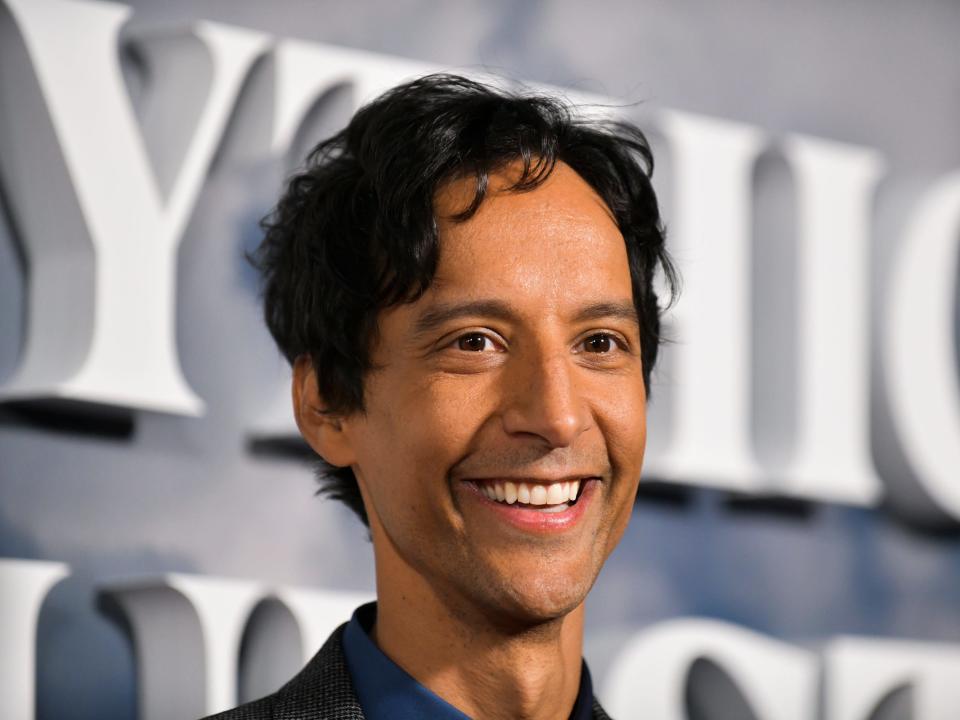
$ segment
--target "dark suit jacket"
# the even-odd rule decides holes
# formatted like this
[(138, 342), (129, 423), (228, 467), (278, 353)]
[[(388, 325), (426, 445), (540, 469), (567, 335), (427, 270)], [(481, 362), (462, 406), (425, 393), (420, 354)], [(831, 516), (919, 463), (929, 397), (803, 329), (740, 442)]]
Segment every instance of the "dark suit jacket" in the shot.
[[(301, 672), (274, 694), (231, 710), (209, 717), (204, 720), (365, 720), (348, 671), (343, 651), (342, 638), (346, 623), (337, 629)], [(593, 707), (593, 720), (611, 720), (594, 698)]]

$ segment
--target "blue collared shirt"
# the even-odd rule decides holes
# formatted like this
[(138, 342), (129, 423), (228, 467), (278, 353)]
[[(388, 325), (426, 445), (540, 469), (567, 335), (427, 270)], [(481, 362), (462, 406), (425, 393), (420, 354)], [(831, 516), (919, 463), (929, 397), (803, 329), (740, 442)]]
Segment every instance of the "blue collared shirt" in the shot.
[[(347, 666), (366, 720), (471, 720), (468, 716), (426, 688), (391, 660), (374, 644), (369, 635), (376, 618), (376, 603), (370, 603), (357, 608), (346, 628), (344, 635), (344, 652)], [(569, 720), (591, 720), (593, 697), (591, 680), (585, 663), (583, 663), (578, 695)]]

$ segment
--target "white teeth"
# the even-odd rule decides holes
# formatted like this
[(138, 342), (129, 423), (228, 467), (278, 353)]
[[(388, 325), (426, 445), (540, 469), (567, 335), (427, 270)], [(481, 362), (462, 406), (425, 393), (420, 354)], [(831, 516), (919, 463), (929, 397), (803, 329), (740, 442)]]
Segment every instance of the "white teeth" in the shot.
[(557, 505), (566, 502), (569, 498), (567, 490), (566, 483), (554, 483), (547, 487), (545, 494), (545, 504), (550, 505)]
[(531, 489), (530, 498), (530, 503), (534, 505), (543, 505), (547, 504), (547, 490), (543, 485), (537, 484)]
[(517, 488), (517, 496), (518, 502), (525, 504), (530, 504), (530, 487), (525, 483), (518, 483)]
[(484, 483), (480, 485), (480, 489), (489, 499), (509, 504), (519, 503), (528, 505), (543, 506), (547, 508), (557, 508), (557, 511), (564, 509), (567, 503), (576, 500), (580, 487), (580, 480), (575, 480), (548, 484), (516, 482), (510, 481)]

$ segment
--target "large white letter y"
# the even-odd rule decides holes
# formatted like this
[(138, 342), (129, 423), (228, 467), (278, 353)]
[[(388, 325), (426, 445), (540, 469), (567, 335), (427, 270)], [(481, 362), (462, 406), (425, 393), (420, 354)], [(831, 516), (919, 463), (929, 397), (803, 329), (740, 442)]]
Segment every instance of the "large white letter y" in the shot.
[[(167, 193), (162, 193), (133, 111), (120, 68), (118, 36), (130, 10), (123, 5), (57, 0), (4, 0), (7, 9), (0, 7), (0, 93), (5, 111), (0, 114), (0, 175), (27, 258), (29, 287), (26, 340), (18, 372), (0, 391), (0, 399), (65, 399), (194, 415), (204, 407), (182, 376), (174, 339), (176, 250), (245, 75), (270, 40), (262, 34), (201, 22), (189, 31), (209, 55), (210, 76), (179, 67), (184, 85), (207, 83), (206, 99), (178, 170), (171, 176)], [(163, 36), (143, 45), (148, 60), (164, 61)], [(157, 90), (170, 96), (155, 99), (176, 104), (184, 87), (165, 81)]]

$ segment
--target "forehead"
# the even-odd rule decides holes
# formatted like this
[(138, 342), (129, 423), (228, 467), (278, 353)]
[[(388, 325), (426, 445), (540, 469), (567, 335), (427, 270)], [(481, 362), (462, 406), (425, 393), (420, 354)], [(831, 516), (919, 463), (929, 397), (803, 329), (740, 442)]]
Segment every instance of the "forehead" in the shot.
[(631, 299), (631, 286), (625, 242), (609, 209), (592, 187), (567, 165), (559, 162), (544, 182), (532, 190), (520, 192), (508, 190), (520, 169), (515, 165), (491, 176), (486, 198), (474, 216), (462, 223), (451, 218), (471, 203), (476, 183), (472, 177), (451, 181), (441, 188), (435, 199), (440, 245), (438, 269), (429, 295), (509, 292), (516, 302), (527, 300), (552, 305), (601, 296), (605, 299)]

